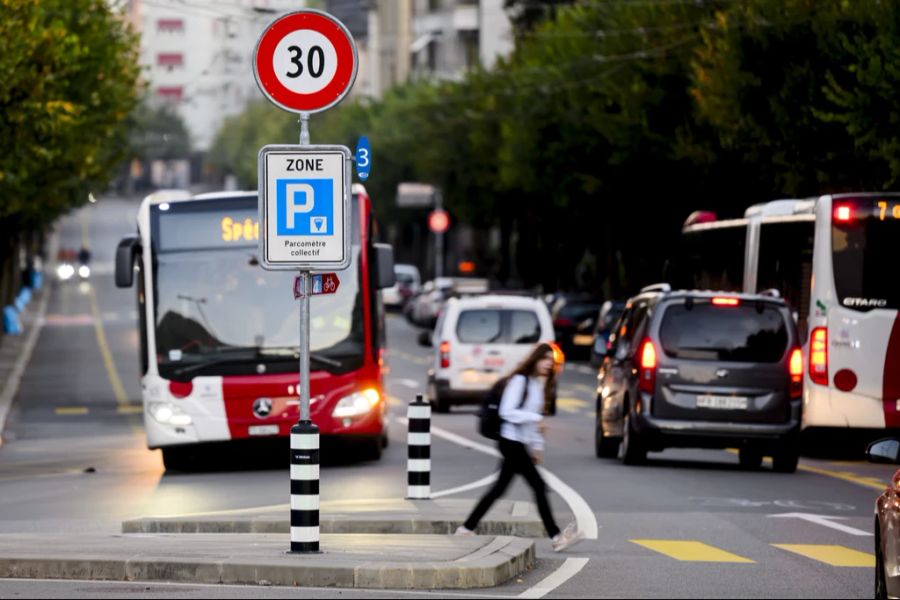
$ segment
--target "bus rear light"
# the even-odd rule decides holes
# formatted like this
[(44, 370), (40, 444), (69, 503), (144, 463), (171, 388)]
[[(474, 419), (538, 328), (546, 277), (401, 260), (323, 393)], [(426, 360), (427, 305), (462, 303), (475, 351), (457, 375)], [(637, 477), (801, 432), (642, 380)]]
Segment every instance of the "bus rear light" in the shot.
[(738, 298), (724, 297), (715, 297), (712, 301), (713, 306), (726, 307), (736, 307), (740, 306), (740, 301)]
[(853, 219), (853, 214), (852, 209), (850, 205), (838, 205), (835, 210), (835, 221), (843, 223), (850, 223)]
[(815, 384), (828, 386), (828, 330), (824, 327), (820, 327), (813, 330), (810, 340), (810, 361), (809, 370), (811, 379)]
[(790, 384), (790, 395), (791, 399), (798, 399), (802, 397), (803, 385), (803, 360), (802, 351), (799, 347), (792, 351), (789, 364)]
[(440, 344), (439, 348), (440, 356), (440, 366), (445, 369), (450, 367), (450, 343), (445, 341)]
[(646, 339), (643, 343), (640, 353), (641, 359), (639, 374), (639, 389), (643, 392), (651, 394), (655, 392), (655, 385), (657, 366), (657, 354), (655, 346), (650, 339)]

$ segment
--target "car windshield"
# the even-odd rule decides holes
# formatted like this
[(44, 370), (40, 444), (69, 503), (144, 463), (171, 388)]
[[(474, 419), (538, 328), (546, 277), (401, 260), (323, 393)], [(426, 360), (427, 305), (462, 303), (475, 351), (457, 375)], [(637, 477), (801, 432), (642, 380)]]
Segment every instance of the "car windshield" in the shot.
[(661, 327), (660, 337), (665, 354), (672, 358), (730, 362), (748, 362), (777, 363), (785, 356), (789, 339), (786, 320), (777, 308), (754, 303), (737, 306), (721, 307), (706, 303), (697, 303), (692, 306), (683, 304), (672, 305), (666, 309)]
[(477, 310), (466, 310), (460, 313), (457, 326), (457, 336), (460, 342), (468, 344), (532, 344), (538, 342), (541, 336), (541, 327), (537, 316), (534, 312), (526, 310), (481, 309)]

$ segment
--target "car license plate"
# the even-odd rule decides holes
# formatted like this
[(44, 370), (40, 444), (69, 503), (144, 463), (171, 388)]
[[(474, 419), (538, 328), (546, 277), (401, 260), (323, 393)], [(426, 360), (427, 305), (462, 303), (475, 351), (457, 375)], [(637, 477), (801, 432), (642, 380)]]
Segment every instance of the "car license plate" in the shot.
[(280, 430), (279, 425), (258, 425), (256, 426), (250, 426), (248, 429), (248, 434), (251, 436), (263, 436), (278, 435)]
[(723, 396), (706, 395), (697, 397), (697, 408), (705, 408), (727, 410), (747, 410), (749, 403), (748, 397), (730, 396)]
[(580, 346), (588, 346), (592, 345), (594, 340), (594, 336), (590, 335), (579, 334), (574, 336), (573, 341), (574, 344)]

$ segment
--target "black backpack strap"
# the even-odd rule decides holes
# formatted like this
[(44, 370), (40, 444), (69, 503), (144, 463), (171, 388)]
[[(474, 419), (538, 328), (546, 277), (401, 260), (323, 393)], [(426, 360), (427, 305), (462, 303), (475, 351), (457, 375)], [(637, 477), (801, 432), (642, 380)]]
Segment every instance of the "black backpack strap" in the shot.
[(528, 388), (530, 383), (530, 379), (525, 375), (525, 384), (523, 390), (522, 398), (518, 408), (521, 410), (525, 405), (527, 401), (528, 392)]

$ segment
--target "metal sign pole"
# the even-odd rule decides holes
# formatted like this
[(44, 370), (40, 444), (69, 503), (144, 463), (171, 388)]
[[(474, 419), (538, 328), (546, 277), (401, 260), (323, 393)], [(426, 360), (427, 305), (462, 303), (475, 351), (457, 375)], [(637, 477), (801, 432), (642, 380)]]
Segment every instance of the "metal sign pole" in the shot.
[[(435, 232), (435, 277), (438, 278), (443, 276), (444, 257), (444, 232)], [(436, 210), (442, 210), (442, 194), (440, 189), (435, 189), (435, 196)]]

